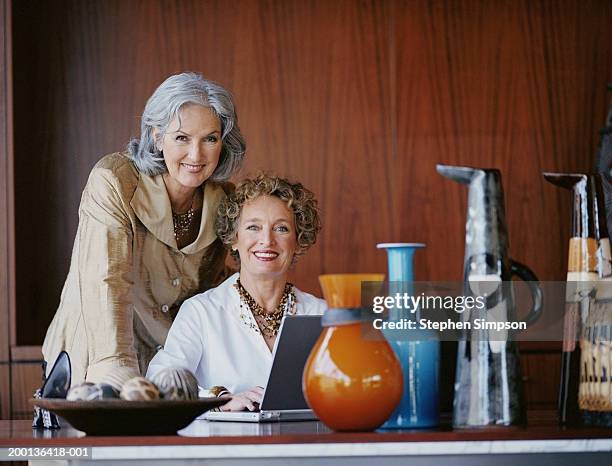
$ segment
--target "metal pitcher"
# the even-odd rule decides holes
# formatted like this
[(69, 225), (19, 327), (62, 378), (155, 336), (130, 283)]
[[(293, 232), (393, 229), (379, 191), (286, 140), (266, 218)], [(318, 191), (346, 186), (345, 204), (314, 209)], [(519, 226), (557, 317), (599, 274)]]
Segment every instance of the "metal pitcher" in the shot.
[(535, 275), (529, 268), (511, 259), (508, 253), (509, 245), (505, 214), (502, 180), (499, 170), (438, 165), (437, 170), (441, 175), (469, 186), (466, 231), (464, 269), (464, 295), (485, 296), (485, 309), (465, 311), (460, 318), (471, 327), (463, 331), (458, 347), (454, 402), (453, 423), (455, 427), (476, 427), (492, 425), (508, 426), (524, 424), (526, 420), (526, 408), (524, 399), (518, 349), (511, 332), (478, 328), (475, 321), (496, 322), (517, 322), (513, 288), (511, 282), (512, 275), (516, 275), (528, 284), (533, 300), (532, 308), (523, 322), (530, 324), (538, 318), (542, 307), (542, 293)]

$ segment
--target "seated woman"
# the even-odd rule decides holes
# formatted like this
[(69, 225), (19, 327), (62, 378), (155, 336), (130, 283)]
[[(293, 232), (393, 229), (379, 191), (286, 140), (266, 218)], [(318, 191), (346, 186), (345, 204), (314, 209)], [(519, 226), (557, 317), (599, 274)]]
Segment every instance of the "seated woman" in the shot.
[(273, 360), (272, 351), (283, 315), (322, 314), (326, 307), (324, 301), (299, 290), (287, 281), (289, 269), (299, 256), (315, 243), (320, 224), (316, 201), (311, 192), (298, 183), (294, 184), (280, 178), (261, 175), (257, 178), (245, 180), (220, 204), (216, 221), (216, 233), (240, 265), (240, 271), (215, 288), (186, 300), (183, 304), (168, 334), (165, 345), (152, 359), (147, 372), (148, 379), (167, 366), (185, 367), (194, 373), (201, 387), (211, 387), (208, 394), (216, 395), (222, 390), (233, 394), (232, 399), (222, 410), (255, 410), (255, 403), (260, 403)]

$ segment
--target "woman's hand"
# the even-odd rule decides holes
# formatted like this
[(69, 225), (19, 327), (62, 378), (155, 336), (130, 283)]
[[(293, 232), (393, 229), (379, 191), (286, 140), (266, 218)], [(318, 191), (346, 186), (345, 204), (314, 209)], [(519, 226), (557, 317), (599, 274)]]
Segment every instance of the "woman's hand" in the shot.
[(227, 403), (219, 408), (222, 411), (244, 411), (245, 409), (249, 411), (256, 411), (261, 403), (264, 391), (262, 387), (257, 386), (249, 390), (236, 394), (229, 395), (232, 399)]

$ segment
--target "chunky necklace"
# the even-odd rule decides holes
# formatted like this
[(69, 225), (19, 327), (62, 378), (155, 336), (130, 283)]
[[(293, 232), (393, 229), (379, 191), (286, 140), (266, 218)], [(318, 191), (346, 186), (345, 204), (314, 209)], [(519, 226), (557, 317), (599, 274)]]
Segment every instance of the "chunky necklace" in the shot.
[[(241, 318), (243, 322), (258, 333), (260, 333), (267, 337), (277, 336), (282, 318), (285, 314), (290, 315), (295, 314), (295, 296), (293, 284), (287, 282), (280, 303), (272, 313), (266, 313), (265, 309), (260, 305), (256, 301), (242, 285), (239, 278), (234, 286), (240, 295), (240, 300)], [(253, 323), (244, 313), (243, 305), (247, 307), (251, 314), (255, 317), (256, 323)]]
[(184, 238), (190, 232), (194, 218), (196, 217), (197, 210), (194, 206), (196, 195), (194, 191), (190, 207), (186, 212), (182, 213), (176, 213), (172, 212), (172, 215), (174, 227), (174, 235), (177, 243), (181, 243)]

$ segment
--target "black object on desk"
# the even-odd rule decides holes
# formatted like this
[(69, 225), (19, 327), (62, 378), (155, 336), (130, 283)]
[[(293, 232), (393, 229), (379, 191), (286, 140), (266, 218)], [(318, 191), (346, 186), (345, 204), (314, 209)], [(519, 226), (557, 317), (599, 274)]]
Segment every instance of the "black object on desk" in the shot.
[[(33, 398), (56, 398), (65, 399), (69, 389), (71, 381), (71, 365), (69, 356), (67, 352), (63, 351), (59, 354), (47, 378), (45, 379), (41, 388), (36, 390)], [(32, 427), (39, 429), (57, 429), (61, 428), (57, 416), (49, 411), (45, 409), (35, 406)]]

